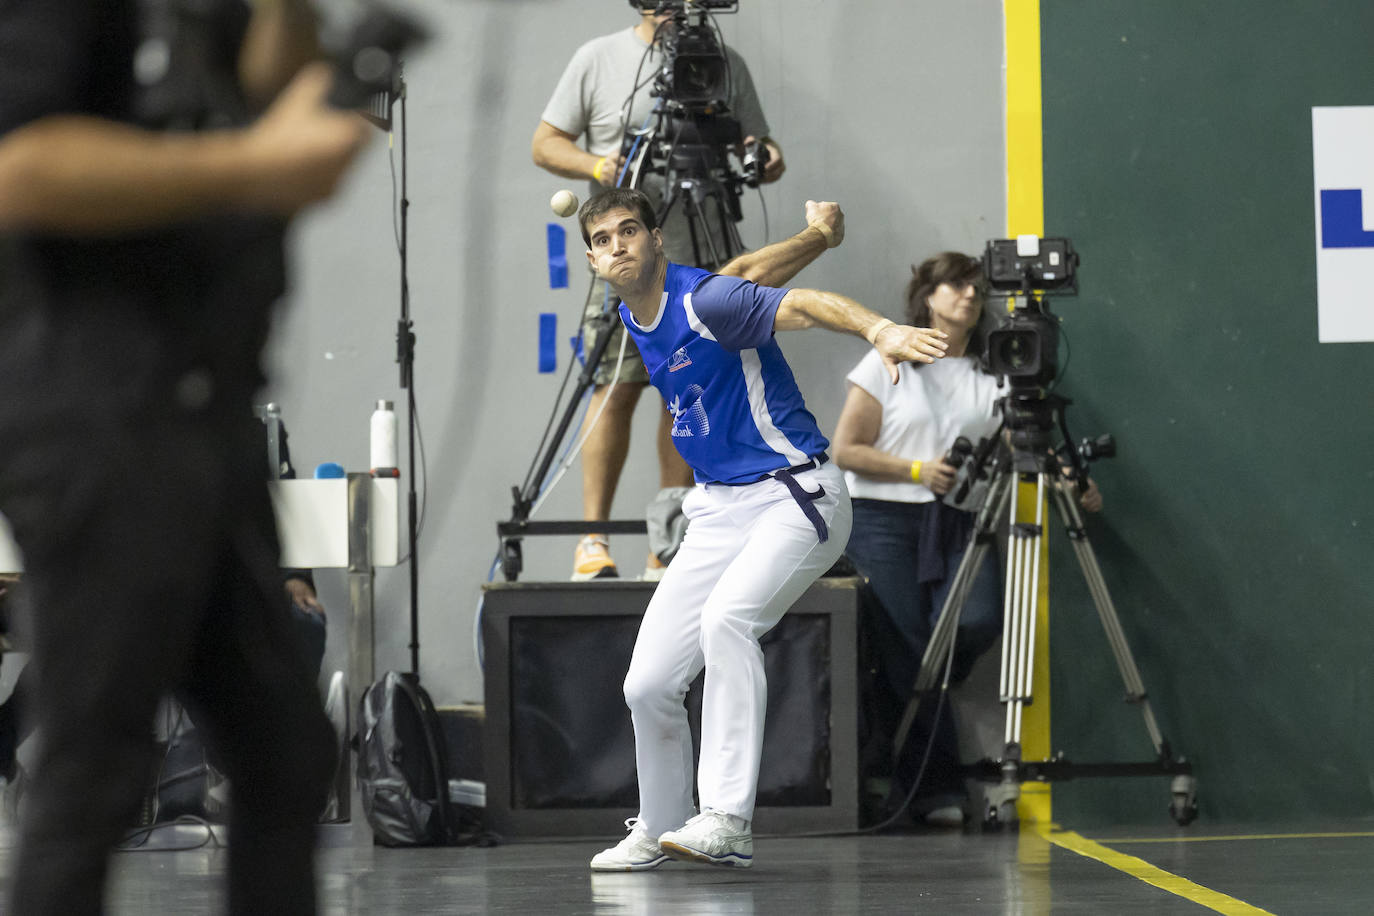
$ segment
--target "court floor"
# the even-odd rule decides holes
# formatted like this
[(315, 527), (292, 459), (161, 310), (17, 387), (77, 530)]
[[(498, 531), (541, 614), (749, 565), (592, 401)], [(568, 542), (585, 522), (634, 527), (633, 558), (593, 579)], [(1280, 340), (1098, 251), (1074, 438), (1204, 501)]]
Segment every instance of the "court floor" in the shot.
[[(997, 833), (932, 831), (820, 837), (757, 837), (753, 869), (739, 870), (672, 863), (654, 872), (630, 874), (592, 874), (586, 860), (615, 837), (549, 841), (513, 841), (491, 848), (389, 849), (374, 847), (362, 824), (322, 827), (319, 861), (322, 914), (689, 914), (693, 916), (879, 913), (982, 914), (1160, 914), (1216, 912), (1232, 914), (1366, 914), (1374, 912), (1374, 824), (1322, 825), (1321, 829), (1222, 827), (1197, 823), (1185, 830), (1171, 826), (1085, 831), (1024, 825)], [(109, 899), (111, 914), (211, 914), (223, 911), (219, 894), (228, 852), (197, 825), (163, 830), (145, 849), (115, 854)], [(0, 884), (8, 884), (13, 837), (0, 833)]]

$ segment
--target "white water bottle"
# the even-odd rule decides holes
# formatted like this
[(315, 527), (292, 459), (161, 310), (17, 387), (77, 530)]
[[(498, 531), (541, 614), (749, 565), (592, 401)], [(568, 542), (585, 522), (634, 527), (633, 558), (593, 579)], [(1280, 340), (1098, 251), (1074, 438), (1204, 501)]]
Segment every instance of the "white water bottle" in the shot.
[(371, 473), (373, 477), (399, 477), (397, 435), (397, 421), (392, 400), (379, 400), (371, 417), (370, 434)]

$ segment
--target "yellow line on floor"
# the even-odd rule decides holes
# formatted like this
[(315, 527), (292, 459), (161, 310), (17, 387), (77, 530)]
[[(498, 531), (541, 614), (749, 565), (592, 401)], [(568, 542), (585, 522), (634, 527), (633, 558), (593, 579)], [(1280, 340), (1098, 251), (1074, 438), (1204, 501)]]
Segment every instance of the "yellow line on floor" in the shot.
[(1115, 851), (1097, 842), (1088, 839), (1075, 832), (1036, 826), (1036, 830), (1048, 842), (1087, 858), (1098, 861), (1151, 885), (1228, 916), (1273, 916), (1264, 910), (1161, 869), (1139, 858)]
[(1205, 836), (1134, 838), (1103, 838), (1100, 842), (1116, 845), (1150, 843), (1154, 844), (1173, 843), (1217, 842), (1253, 840), (1306, 839), (1348, 838), (1374, 838), (1374, 832), (1326, 832), (1324, 833), (1299, 833)]

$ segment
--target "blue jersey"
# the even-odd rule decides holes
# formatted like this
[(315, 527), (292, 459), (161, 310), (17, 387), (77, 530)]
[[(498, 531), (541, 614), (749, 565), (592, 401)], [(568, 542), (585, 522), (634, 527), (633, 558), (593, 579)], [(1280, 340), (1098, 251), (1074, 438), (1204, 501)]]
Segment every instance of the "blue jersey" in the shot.
[(824, 452), (829, 445), (804, 403), (792, 373), (773, 335), (776, 311), (787, 290), (762, 287), (740, 278), (716, 276), (705, 270), (669, 263), (659, 313), (648, 327), (638, 325), (626, 305), (619, 306), (622, 320), (637, 346), (650, 377), (674, 419), (672, 434), (674, 443), (700, 483), (748, 483), (779, 469), (800, 465)]

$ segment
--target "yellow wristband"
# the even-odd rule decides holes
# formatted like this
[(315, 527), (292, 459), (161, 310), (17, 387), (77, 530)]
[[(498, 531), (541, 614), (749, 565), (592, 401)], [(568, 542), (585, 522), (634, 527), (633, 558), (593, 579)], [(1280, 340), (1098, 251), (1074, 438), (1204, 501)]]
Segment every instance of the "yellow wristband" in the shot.
[(896, 323), (889, 319), (884, 318), (876, 322), (864, 331), (864, 335), (871, 345), (876, 346), (876, 339), (879, 334), (888, 327), (895, 326)]
[(923, 463), (920, 459), (912, 462), (910, 469), (911, 478), (913, 482), (920, 483), (920, 475)]
[(601, 180), (601, 173), (602, 169), (608, 161), (608, 157), (602, 156), (597, 162), (593, 170), (593, 178), (600, 183)]

